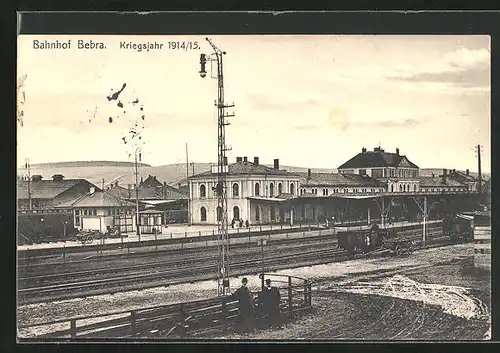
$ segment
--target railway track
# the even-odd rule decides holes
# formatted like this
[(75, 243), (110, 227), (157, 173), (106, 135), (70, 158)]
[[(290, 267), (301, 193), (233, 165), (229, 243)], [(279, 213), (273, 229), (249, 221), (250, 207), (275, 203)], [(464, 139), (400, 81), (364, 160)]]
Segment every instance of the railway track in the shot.
[[(215, 279), (217, 268), (215, 259), (205, 258), (205, 262), (209, 259), (210, 263), (203, 263), (199, 258), (188, 263), (179, 262), (175, 268), (146, 273), (136, 273), (89, 280), (74, 280), (70, 282), (59, 282), (48, 284), (26, 280), (25, 287), (18, 290), (18, 304), (25, 304), (41, 302), (52, 300), (60, 300), (104, 294), (108, 294), (166, 286), (183, 283)], [(342, 261), (347, 260), (347, 252), (337, 249), (332, 241), (329, 247), (325, 249), (328, 244), (317, 244), (313, 247), (309, 244), (290, 249), (285, 253), (274, 252), (271, 256), (266, 256), (264, 265), (266, 271), (272, 271)], [(240, 255), (232, 264), (232, 272), (234, 276), (259, 273), (262, 269), (262, 265), (254, 252)], [(428, 245), (421, 248), (427, 248), (450, 245), (448, 237), (429, 239)], [(89, 279), (89, 273), (81, 275)], [(104, 269), (110, 272), (117, 269)], [(93, 275), (99, 275), (95, 271)]]
[[(26, 289), (32, 287), (44, 285), (54, 285), (110, 275), (113, 277), (135, 274), (144, 274), (145, 271), (164, 271), (165, 268), (173, 268), (177, 269), (188, 268), (192, 268), (200, 263), (216, 266), (216, 260), (217, 252), (202, 255), (197, 254), (186, 256), (181, 255), (163, 260), (117, 267), (108, 267), (102, 263), (98, 263), (99, 267), (89, 269), (74, 271), (64, 271), (39, 275), (30, 275), (18, 278), (18, 289)], [(332, 249), (337, 248), (337, 241), (331, 238), (328, 242), (324, 241), (311, 242), (308, 244), (297, 244), (292, 247), (287, 248), (273, 247), (266, 249), (265, 253), (266, 259), (278, 256), (283, 253), (287, 255), (299, 255), (305, 253), (312, 254), (313, 251), (327, 248)], [(243, 248), (232, 251), (232, 256), (236, 256), (240, 260), (249, 260), (261, 257), (261, 249), (256, 247), (248, 249)]]

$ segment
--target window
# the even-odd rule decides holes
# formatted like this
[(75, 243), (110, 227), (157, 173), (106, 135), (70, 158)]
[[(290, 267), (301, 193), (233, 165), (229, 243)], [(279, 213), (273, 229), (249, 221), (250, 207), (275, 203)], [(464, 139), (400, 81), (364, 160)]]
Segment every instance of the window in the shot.
[(290, 185), (290, 191), (291, 195), (294, 195), (295, 193), (295, 186), (292, 182)]
[(276, 219), (276, 214), (274, 206), (270, 206), (270, 217), (271, 221), (275, 221)]
[(220, 222), (222, 219), (222, 209), (219, 205), (216, 210), (216, 216), (217, 222)]
[(256, 214), (255, 218), (257, 222), (260, 222), (260, 207), (258, 206), (256, 206)]
[(260, 185), (257, 181), (257, 183), (255, 183), (254, 194), (254, 196), (260, 196)]
[(240, 211), (238, 206), (234, 206), (233, 209), (233, 219), (235, 219), (237, 221), (241, 220), (240, 219)]
[(112, 214), (112, 209), (108, 209), (107, 212), (108, 216), (111, 216)]
[(205, 198), (206, 196), (206, 186), (203, 184), (201, 184), (199, 190), (200, 198)]
[(83, 211), (83, 215), (86, 216), (88, 215), (88, 213), (87, 209), (84, 209)]
[(303, 189), (300, 189), (300, 195), (303, 195)]
[(269, 189), (270, 191), (270, 196), (273, 197), (274, 195), (274, 183), (270, 183)]
[(92, 209), (92, 214), (93, 216), (97, 216), (97, 209), (93, 208), (95, 209)]
[(76, 227), (80, 226), (80, 217), (76, 216), (78, 217), (75, 217), (75, 226), (78, 226)]
[(326, 190), (325, 188), (326, 196), (328, 196), (328, 192), (329, 193), (327, 188)]
[(205, 221), (207, 221), (207, 212), (205, 207), (201, 207), (200, 212), (200, 217), (202, 222)]
[(239, 185), (238, 183), (234, 183), (232, 187), (232, 189), (233, 197), (239, 197)]
[(282, 183), (279, 183), (278, 186), (278, 195), (281, 195), (283, 191), (282, 188)]

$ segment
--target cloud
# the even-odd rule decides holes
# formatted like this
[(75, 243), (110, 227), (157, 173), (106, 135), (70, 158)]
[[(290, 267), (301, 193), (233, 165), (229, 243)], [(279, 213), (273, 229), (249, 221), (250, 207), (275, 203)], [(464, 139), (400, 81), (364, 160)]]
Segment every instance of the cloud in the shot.
[(305, 108), (309, 106), (318, 105), (324, 103), (320, 100), (315, 98), (310, 97), (308, 98), (296, 100), (291, 99), (285, 100), (281, 98), (273, 98), (269, 96), (261, 94), (247, 93), (246, 97), (252, 109), (260, 110), (283, 111), (294, 111), (299, 108)]
[(428, 64), (421, 68), (418, 68), (408, 65), (398, 68), (390, 74), (386, 75), (389, 80), (413, 83), (428, 83), (445, 84), (449, 87), (453, 88), (472, 89), (482, 88), (483, 89), (489, 89), (490, 85), (490, 53), (488, 49), (471, 50), (466, 48), (462, 48), (456, 51), (446, 54), (439, 61)]

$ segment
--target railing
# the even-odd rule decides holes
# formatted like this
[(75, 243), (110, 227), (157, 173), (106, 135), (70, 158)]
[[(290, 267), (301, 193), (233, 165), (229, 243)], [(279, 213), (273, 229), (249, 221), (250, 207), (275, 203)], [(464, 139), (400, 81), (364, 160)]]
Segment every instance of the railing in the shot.
[[(156, 337), (160, 336), (168, 338), (193, 336), (206, 330), (216, 330), (221, 333), (229, 332), (238, 320), (238, 302), (229, 296), (167, 305), (88, 316), (83, 316), (46, 322), (23, 325), (19, 325), (19, 331), (50, 326), (54, 327), (54, 331), (37, 336), (43, 338), (98, 338)], [(305, 279), (291, 276), (271, 274), (260, 274), (263, 284), (265, 278), (274, 277), (273, 283), (280, 283), (279, 289), (281, 293), (280, 313), (285, 318), (292, 319), (312, 308), (312, 299), (311, 282)], [(257, 324), (262, 320), (258, 309), (255, 319)], [(258, 294), (253, 298), (258, 306)], [(67, 327), (61, 329), (61, 325)]]
[(309, 197), (318, 198), (331, 198), (347, 196), (376, 196), (374, 197), (383, 196), (416, 196), (423, 195), (421, 196), (429, 195), (468, 194), (479, 194), (479, 191), (467, 190), (451, 190), (445, 191), (441, 190), (437, 191), (423, 191), (419, 191), (409, 192), (402, 192), (398, 191), (390, 192), (386, 191), (382, 192), (345, 192), (333, 193), (328, 195), (308, 194), (304, 194), (299, 196), (298, 198), (311, 198)]
[[(123, 234), (116, 238), (107, 238), (103, 237), (90, 244), (82, 244), (75, 241), (68, 244), (64, 241), (59, 247), (55, 246), (50, 248), (38, 249), (22, 249), (18, 251), (34, 254), (41, 252), (45, 254), (65, 252), (70, 253), (85, 252), (94, 249), (101, 251), (115, 249), (122, 247), (135, 248), (179, 244), (180, 245), (198, 242), (204, 242), (207, 246), (210, 241), (218, 240), (218, 235), (215, 229), (209, 231), (187, 232), (177, 232), (150, 234), (145, 234), (141, 236), (141, 242), (136, 238), (129, 238)], [(252, 226), (248, 228), (241, 228), (234, 229), (230, 228), (229, 232), (231, 239), (248, 238), (265, 235), (297, 233), (307, 231), (315, 230), (319, 228), (319, 223), (314, 224), (302, 224), (291, 226), (286, 224), (274, 225), (264, 225)]]

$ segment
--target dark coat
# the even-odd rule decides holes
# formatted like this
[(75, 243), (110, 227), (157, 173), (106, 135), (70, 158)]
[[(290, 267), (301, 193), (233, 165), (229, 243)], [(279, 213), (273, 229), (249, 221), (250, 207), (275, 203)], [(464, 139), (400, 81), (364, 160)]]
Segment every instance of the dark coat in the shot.
[(249, 314), (253, 313), (254, 308), (252, 295), (250, 291), (247, 287), (242, 286), (231, 295), (232, 299), (237, 299), (239, 303), (239, 307), (240, 313), (245, 314)]
[(279, 311), (279, 306), (281, 298), (281, 296), (279, 290), (275, 287), (267, 288), (269, 287), (264, 287), (264, 288), (261, 293), (261, 304), (263, 308), (266, 313), (274, 313)]

